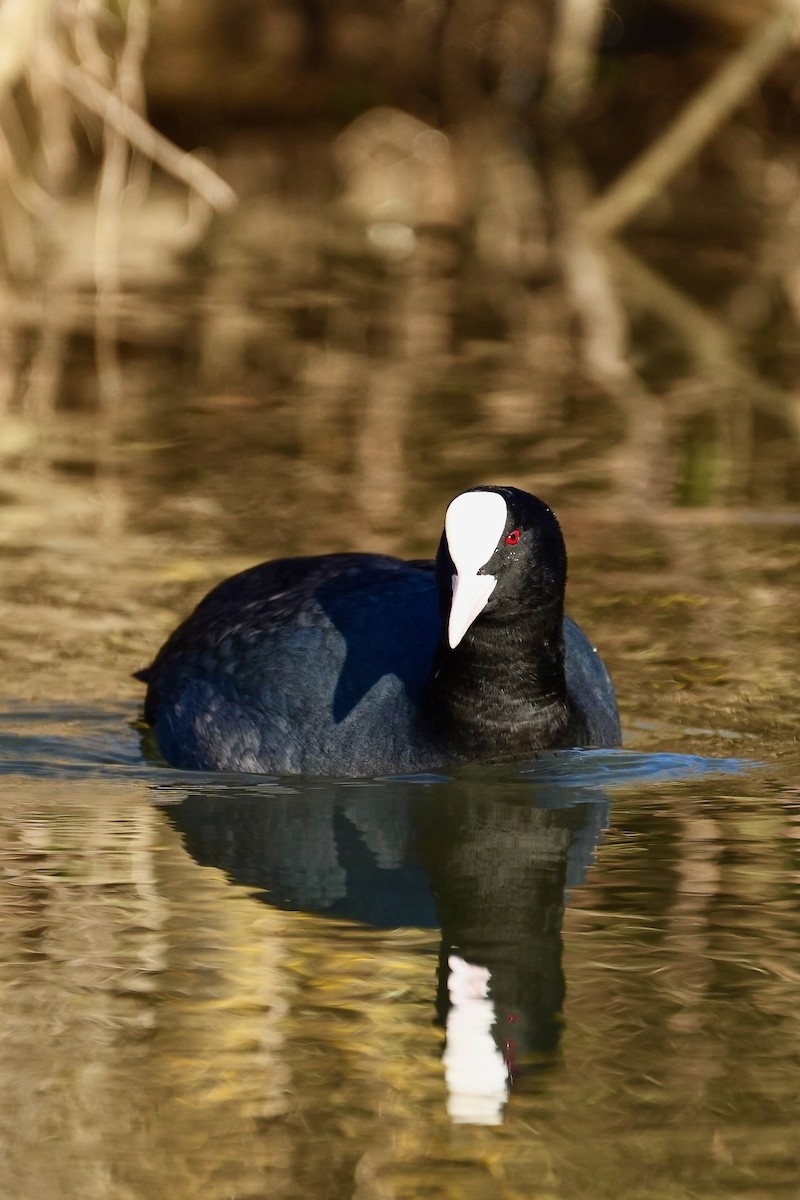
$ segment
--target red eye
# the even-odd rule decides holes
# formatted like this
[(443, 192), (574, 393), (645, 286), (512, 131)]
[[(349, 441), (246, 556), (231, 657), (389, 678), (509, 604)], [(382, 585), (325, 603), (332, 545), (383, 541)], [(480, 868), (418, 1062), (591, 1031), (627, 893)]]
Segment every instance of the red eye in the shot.
[(520, 529), (515, 529), (508, 534), (505, 539), (506, 544), (511, 545), (515, 545), (519, 542), (520, 538)]

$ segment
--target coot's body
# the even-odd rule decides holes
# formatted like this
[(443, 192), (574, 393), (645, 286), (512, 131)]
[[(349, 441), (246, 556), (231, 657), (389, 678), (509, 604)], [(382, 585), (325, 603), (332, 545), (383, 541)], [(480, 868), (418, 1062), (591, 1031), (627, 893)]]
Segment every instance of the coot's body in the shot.
[(215, 588), (171, 636), (142, 677), (149, 683), (144, 713), (163, 758), (177, 767), (213, 770), (355, 776), (428, 770), (463, 761), (528, 753), (543, 748), (617, 745), (620, 735), (614, 691), (602, 661), (578, 626), (562, 614), (566, 561), (558, 523), (541, 501), (511, 488), (481, 488), (463, 494), (451, 503), (436, 563), (411, 563), (372, 554), (339, 554), (268, 562), (232, 577)]

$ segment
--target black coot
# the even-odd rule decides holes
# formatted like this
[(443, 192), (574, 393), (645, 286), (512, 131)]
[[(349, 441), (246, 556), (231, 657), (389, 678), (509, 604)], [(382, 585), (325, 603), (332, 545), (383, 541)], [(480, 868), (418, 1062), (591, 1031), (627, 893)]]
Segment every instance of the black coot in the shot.
[(144, 714), (163, 758), (175, 766), (193, 769), (356, 776), (429, 770), (458, 762), (528, 754), (541, 748), (618, 746), (620, 733), (614, 690), (603, 662), (579, 627), (563, 614), (567, 556), (557, 519), (542, 501), (513, 487), (479, 487), (458, 495), (448, 507), (436, 562), (408, 562), (373, 554), (350, 553), (271, 561), (233, 576), (213, 589), (161, 648), (152, 665), (138, 676), (148, 683)]

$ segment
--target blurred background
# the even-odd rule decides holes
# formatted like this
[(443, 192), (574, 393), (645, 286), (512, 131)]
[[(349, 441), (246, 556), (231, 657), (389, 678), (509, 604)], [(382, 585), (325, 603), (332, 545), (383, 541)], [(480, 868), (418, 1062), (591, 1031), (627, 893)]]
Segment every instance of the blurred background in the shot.
[[(798, 949), (800, 928), (797, 694), (800, 689), (800, 0), (0, 0), (0, 893), (3, 1002), (0, 1193), (11, 1200), (256, 1198), (670, 1200), (797, 1195)], [(211, 584), (230, 572), (275, 555), (358, 549), (431, 556), (452, 494), (478, 482), (519, 484), (554, 504), (570, 551), (569, 609), (600, 647), (617, 686), (627, 751), (556, 764), (471, 768), (446, 781), (208, 780), (143, 763), (135, 725), (143, 689), (131, 677)], [(450, 951), (486, 969), (499, 1010), (483, 1049), (510, 1062), (542, 1055), (510, 1097), (490, 1095), (489, 1128), (464, 1119), (446, 979)]]
[[(515, 482), (555, 503), (573, 551), (574, 604), (607, 624), (618, 671), (630, 663), (639, 697), (652, 664), (656, 690), (735, 676), (747, 703), (764, 692), (761, 643), (747, 655), (743, 642), (754, 625), (770, 628), (797, 565), (800, 272), (800, 83), (796, 0), (370, 0), (36, 0), (2, 0), (0, 23), (0, 535), (6, 549), (4, 650), (11, 695), (112, 695), (209, 580), (258, 558), (352, 547), (429, 555), (449, 496), (474, 482)], [(666, 670), (653, 627), (667, 611), (704, 669)], [(626, 617), (630, 608), (648, 623), (638, 640)], [(769, 687), (793, 691), (777, 662)]]

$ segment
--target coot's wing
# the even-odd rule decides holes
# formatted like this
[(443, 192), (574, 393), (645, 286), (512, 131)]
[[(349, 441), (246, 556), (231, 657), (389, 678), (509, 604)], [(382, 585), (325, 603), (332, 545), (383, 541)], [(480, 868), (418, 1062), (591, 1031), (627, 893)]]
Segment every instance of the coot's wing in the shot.
[(296, 773), (361, 774), (408, 770), (430, 765), (430, 749), (417, 728), (418, 701), (430, 671), (440, 625), (435, 583), (429, 571), (383, 556), (350, 554), (269, 562), (226, 580), (211, 592), (169, 639), (150, 668), (145, 715), (163, 755), (174, 765), (194, 768)]
[(599, 654), (579, 626), (571, 618), (564, 616), (565, 664), (566, 679), (571, 702), (583, 717), (588, 733), (587, 745), (593, 747), (613, 747), (621, 744), (621, 732), (614, 688), (607, 670)]

